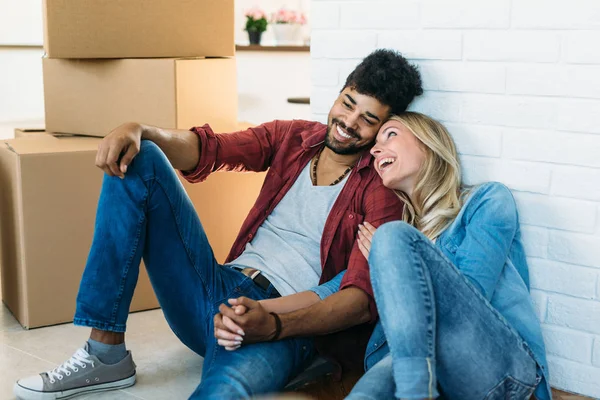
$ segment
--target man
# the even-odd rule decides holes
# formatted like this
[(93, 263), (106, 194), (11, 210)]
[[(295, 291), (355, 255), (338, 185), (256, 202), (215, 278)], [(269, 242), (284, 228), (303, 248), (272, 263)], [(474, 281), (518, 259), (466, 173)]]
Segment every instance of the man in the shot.
[[(131, 123), (118, 127), (101, 142), (95, 163), (106, 172), (98, 207), (95, 235), (78, 296), (74, 324), (93, 328), (89, 340), (71, 359), (52, 371), (18, 381), (14, 393), (22, 399), (51, 399), (92, 391), (126, 387), (135, 383), (135, 366), (123, 343), (127, 317), (142, 255), (154, 289), (170, 327), (183, 343), (204, 358), (202, 381), (191, 398), (212, 399), (244, 398), (280, 389), (310, 361), (315, 353), (311, 337), (342, 330), (377, 318), (366, 262), (355, 244), (356, 228), (363, 218), (377, 225), (400, 218), (401, 208), (398, 198), (384, 187), (371, 167), (372, 159), (368, 152), (382, 123), (391, 113), (403, 112), (415, 96), (422, 93), (419, 72), (398, 53), (380, 49), (369, 56), (352, 72), (331, 110), (327, 125), (305, 121), (276, 121), (229, 135), (215, 135), (207, 124), (187, 131), (162, 129)], [(191, 182), (199, 182), (217, 170), (269, 171), (259, 197), (242, 227), (225, 265), (218, 265), (194, 209), (170, 165)], [(339, 293), (312, 307), (287, 315), (268, 314), (259, 322), (269, 327), (260, 338), (255, 335), (251, 341), (267, 341), (229, 351), (218, 345), (214, 335), (213, 318), (227, 298), (242, 296), (256, 300), (292, 295), (328, 281), (347, 268)], [(289, 339), (274, 340), (283, 335)]]

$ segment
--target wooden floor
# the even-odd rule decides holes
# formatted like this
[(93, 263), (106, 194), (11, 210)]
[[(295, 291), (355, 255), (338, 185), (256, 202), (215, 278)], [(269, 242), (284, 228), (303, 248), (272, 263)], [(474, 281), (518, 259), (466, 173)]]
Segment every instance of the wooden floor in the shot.
[(553, 389), (553, 400), (592, 400), (591, 398), (583, 396), (577, 395), (572, 394)]
[[(340, 400), (344, 399), (360, 376), (355, 376), (345, 375), (341, 382), (334, 382), (330, 375), (326, 375), (296, 390), (295, 393), (289, 393), (283, 396), (269, 397), (261, 400), (271, 399), (284, 400)], [(552, 389), (553, 400), (595, 400), (591, 398), (562, 391), (556, 389)]]

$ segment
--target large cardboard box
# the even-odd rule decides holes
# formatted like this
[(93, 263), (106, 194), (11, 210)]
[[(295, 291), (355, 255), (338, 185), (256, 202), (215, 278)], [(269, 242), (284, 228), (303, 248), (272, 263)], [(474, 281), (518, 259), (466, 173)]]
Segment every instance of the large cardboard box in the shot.
[(44, 46), (47, 56), (53, 58), (143, 58), (166, 57), (233, 57), (235, 52), (234, 37), (234, 0), (43, 0), (44, 28)]
[(127, 122), (137, 122), (167, 128), (188, 129), (193, 126), (208, 123), (217, 131), (225, 132), (235, 130), (237, 119), (236, 61), (232, 58), (156, 59), (84, 60), (69, 60), (44, 58), (43, 62), (46, 128), (50, 132), (68, 133), (104, 136), (121, 124)]
[[(0, 141), (0, 236), (2, 300), (25, 328), (30, 328), (72, 321), (75, 308), (75, 299), (92, 240), (97, 205), (103, 173), (94, 164), (99, 138), (55, 138), (47, 134), (30, 138)], [(158, 305), (146, 273), (142, 267), (131, 309), (132, 311), (156, 308)]]

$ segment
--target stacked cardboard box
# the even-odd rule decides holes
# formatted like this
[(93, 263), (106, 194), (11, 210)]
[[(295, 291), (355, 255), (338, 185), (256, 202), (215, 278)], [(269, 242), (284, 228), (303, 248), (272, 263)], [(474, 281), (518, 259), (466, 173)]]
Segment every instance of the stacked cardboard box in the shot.
[(105, 136), (120, 124), (132, 121), (167, 128), (187, 129), (191, 126), (209, 123), (218, 131), (230, 131), (234, 129), (237, 118), (236, 62), (234, 56), (234, 0), (76, 0), (45, 0), (43, 4), (45, 25), (44, 44), (46, 56), (43, 61), (46, 130), (53, 132)]
[[(0, 142), (0, 186), (10, 189), (0, 191), (0, 264), (2, 268), (2, 299), (24, 327), (29, 328), (71, 321), (79, 282), (92, 240), (97, 201), (101, 187), (102, 172), (93, 165), (100, 138), (82, 136), (104, 136), (120, 124), (131, 121), (168, 128), (186, 129), (209, 122), (217, 131), (233, 131), (249, 127), (237, 123), (237, 96), (233, 30), (233, 0), (77, 0), (44, 0), (45, 56), (43, 62), (46, 128), (52, 134), (24, 129), (15, 130), (16, 139)], [(197, 209), (218, 260), (223, 261), (243, 220), (253, 204), (264, 179), (264, 174), (235, 174), (217, 173), (201, 185), (184, 185)], [(146, 273), (142, 267), (131, 310), (153, 309), (158, 306)]]

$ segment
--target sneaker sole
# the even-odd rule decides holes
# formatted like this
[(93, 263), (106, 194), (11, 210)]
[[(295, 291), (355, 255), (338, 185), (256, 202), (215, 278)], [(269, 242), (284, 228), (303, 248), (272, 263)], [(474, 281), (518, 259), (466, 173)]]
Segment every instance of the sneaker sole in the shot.
[(105, 391), (116, 390), (132, 386), (136, 383), (136, 376), (135, 374), (130, 377), (122, 380), (92, 386), (88, 386), (57, 392), (42, 392), (28, 389), (17, 384), (15, 384), (13, 392), (18, 399), (25, 400), (47, 400), (68, 399), (80, 395)]

